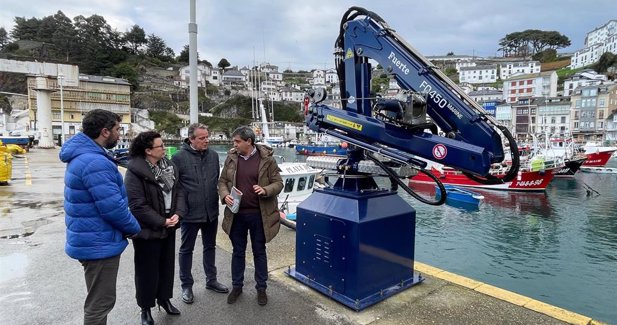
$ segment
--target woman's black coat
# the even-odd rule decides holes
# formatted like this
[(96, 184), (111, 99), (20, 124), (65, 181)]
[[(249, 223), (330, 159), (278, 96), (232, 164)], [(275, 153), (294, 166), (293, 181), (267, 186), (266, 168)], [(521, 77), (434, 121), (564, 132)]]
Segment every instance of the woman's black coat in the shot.
[[(175, 228), (165, 228), (165, 219), (175, 214), (181, 217), (185, 215), (186, 211), (184, 195), (180, 186), (178, 169), (174, 164), (174, 170), (175, 180), (172, 190), (172, 202), (169, 215), (165, 213), (165, 206), (162, 188), (155, 179), (154, 175), (145, 159), (140, 157), (135, 157), (129, 161), (124, 181), (128, 197), (130, 211), (138, 221), (142, 229), (134, 238), (147, 239), (160, 239), (168, 236), (168, 231), (175, 231)], [(168, 160), (169, 165), (173, 165), (171, 161)], [(176, 229), (180, 224), (178, 222)]]

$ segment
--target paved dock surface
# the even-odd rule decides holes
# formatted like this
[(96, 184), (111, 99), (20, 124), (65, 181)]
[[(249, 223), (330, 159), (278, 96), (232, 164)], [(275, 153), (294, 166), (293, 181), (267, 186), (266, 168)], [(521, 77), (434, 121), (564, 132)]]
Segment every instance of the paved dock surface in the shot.
[[(427, 278), (424, 282), (360, 312), (353, 311), (288, 277), (283, 272), (295, 264), (295, 231), (282, 227), (278, 236), (268, 245), (269, 301), (266, 306), (258, 306), (253, 281), (252, 255), (248, 253), (244, 292), (236, 304), (226, 304), (226, 295), (206, 290), (200, 253), (195, 255), (193, 264), (195, 303), (188, 305), (181, 302), (179, 278), (176, 277), (173, 302), (183, 313), (179, 316), (167, 316), (164, 311), (153, 310), (154, 324), (269, 324), (530, 324), (602, 324), (590, 318), (555, 307), (417, 262), (415, 269)], [(85, 291), (83, 273), (80, 263), (70, 258), (64, 253), (65, 231), (63, 209), (63, 179), (65, 167), (58, 159), (58, 149), (34, 149), (30, 153), (16, 157), (13, 166), (13, 178), (9, 185), (0, 187), (0, 307), (0, 324), (81, 324)], [(108, 316), (108, 324), (139, 324), (139, 310), (134, 297), (133, 249), (130, 244), (121, 259), (116, 306)], [(217, 263), (219, 280), (230, 287), (231, 242), (221, 229), (217, 239)], [(195, 251), (202, 252), (199, 239)]]

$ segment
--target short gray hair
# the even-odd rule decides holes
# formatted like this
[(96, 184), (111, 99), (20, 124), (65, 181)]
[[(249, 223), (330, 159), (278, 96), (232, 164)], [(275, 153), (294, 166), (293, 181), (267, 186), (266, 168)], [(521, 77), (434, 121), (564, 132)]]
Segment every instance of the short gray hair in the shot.
[(192, 139), (196, 138), (195, 137), (195, 130), (198, 129), (203, 129), (207, 131), (208, 131), (208, 127), (205, 125), (201, 123), (194, 123), (188, 126), (188, 137)]
[(241, 126), (234, 130), (232, 134), (232, 138), (236, 136), (236, 135), (240, 137), (243, 141), (248, 141), (248, 138), (252, 140), (251, 144), (255, 146), (255, 140), (256, 136), (254, 130), (247, 126)]

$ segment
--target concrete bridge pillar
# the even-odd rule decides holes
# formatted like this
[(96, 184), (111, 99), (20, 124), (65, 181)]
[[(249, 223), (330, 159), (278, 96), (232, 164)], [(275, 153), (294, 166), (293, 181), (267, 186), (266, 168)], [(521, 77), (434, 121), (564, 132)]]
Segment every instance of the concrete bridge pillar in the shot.
[(50, 95), (54, 90), (49, 88), (47, 84), (47, 77), (36, 77), (36, 87), (33, 89), (36, 91), (37, 103), (36, 120), (37, 118), (37, 128), (40, 133), (39, 148), (54, 148), (54, 139), (52, 129), (51, 97)]

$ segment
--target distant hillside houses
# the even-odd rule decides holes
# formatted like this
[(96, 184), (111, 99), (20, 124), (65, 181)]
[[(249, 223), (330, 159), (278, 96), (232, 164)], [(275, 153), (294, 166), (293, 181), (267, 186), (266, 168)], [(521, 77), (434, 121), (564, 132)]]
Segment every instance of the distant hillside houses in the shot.
[(602, 26), (595, 29), (588, 33), (585, 39), (585, 47), (575, 52), (571, 59), (571, 68), (575, 69), (587, 66), (596, 63), (605, 52), (609, 52), (617, 54), (617, 20), (611, 20)]

